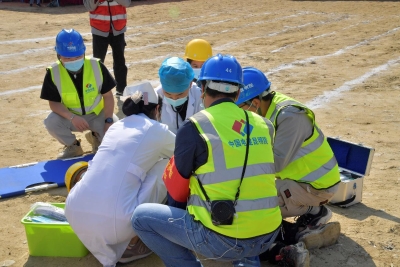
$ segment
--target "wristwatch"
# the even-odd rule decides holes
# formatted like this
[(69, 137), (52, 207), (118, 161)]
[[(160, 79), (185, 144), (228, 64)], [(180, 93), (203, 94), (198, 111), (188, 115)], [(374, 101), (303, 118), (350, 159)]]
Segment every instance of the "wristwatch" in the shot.
[(113, 118), (110, 117), (105, 119), (105, 123), (109, 123), (109, 124), (113, 123)]

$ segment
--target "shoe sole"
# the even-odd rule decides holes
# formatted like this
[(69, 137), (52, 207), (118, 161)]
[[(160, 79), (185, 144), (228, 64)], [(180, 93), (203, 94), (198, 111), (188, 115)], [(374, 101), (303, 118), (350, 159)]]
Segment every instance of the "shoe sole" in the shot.
[(330, 246), (336, 243), (340, 235), (341, 227), (339, 222), (332, 222), (327, 224), (321, 229), (315, 230), (310, 232), (299, 238), (298, 242), (304, 242), (306, 246), (309, 250), (321, 248), (325, 247)]
[(148, 252), (150, 253), (135, 256), (128, 258), (122, 258), (118, 261), (121, 263), (128, 263), (133, 261), (136, 260), (147, 257), (148, 256), (152, 254), (154, 252)]

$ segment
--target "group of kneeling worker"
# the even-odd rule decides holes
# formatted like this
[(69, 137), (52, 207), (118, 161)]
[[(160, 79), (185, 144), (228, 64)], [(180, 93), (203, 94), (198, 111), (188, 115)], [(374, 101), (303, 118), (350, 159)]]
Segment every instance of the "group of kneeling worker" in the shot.
[(49, 133), (65, 146), (60, 158), (80, 156), (83, 151), (73, 132), (90, 131), (85, 135), (96, 153), (82, 179), (71, 188), (66, 201), (65, 214), (72, 228), (89, 251), (105, 266), (115, 266), (118, 262), (125, 263), (145, 257), (155, 252), (168, 267), (199, 267), (206, 260), (230, 261), (233, 266), (260, 266), (260, 261), (296, 267), (309, 266), (309, 250), (335, 244), (340, 234), (340, 223), (330, 221), (333, 212), (325, 206), (337, 190), (340, 180), (338, 165), (326, 138), (317, 124), (313, 111), (294, 99), (271, 89), (271, 83), (261, 71), (253, 67), (242, 67), (234, 56), (218, 54), (213, 56), (210, 44), (203, 39), (194, 39), (187, 44), (184, 59), (177, 57), (165, 58), (158, 71), (161, 86), (154, 89), (149, 82), (126, 88), (122, 110), (126, 117), (117, 120), (113, 114), (115, 100), (110, 90), (116, 86), (110, 73), (98, 59), (85, 57), (85, 47), (81, 35), (74, 30), (63, 30), (56, 37), (57, 62), (48, 68), (41, 97), (48, 100), (52, 111), (44, 122)]

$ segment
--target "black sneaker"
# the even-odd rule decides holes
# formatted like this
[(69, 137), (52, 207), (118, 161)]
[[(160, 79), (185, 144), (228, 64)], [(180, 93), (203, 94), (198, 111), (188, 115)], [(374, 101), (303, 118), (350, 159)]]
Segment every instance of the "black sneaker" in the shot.
[(32, 4), (30, 4), (30, 7), (32, 7)]
[(323, 205), (320, 210), (318, 214), (313, 215), (308, 213), (303, 215), (296, 219), (296, 223), (300, 226), (305, 226), (303, 227), (310, 226), (318, 226), (322, 224), (326, 224), (331, 218), (332, 216), (332, 212), (330, 209)]
[(41, 4), (39, 3), (35, 4), (39, 7), (41, 7)]

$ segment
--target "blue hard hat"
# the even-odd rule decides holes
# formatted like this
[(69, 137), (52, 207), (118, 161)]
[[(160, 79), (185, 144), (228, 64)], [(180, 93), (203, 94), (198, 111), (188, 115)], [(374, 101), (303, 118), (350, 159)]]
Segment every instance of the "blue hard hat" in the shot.
[(203, 64), (198, 80), (198, 81), (209, 80), (224, 82), (230, 82), (239, 84), (239, 88), (243, 87), (243, 77), (242, 68), (238, 61), (237, 61), (235, 57), (228, 55), (217, 54), (217, 55), (210, 58)]
[(243, 75), (244, 87), (240, 91), (238, 99), (235, 103), (238, 105), (244, 102), (252, 99), (256, 97), (262, 93), (270, 90), (271, 83), (264, 74), (260, 70), (253, 67), (244, 67), (243, 70)]
[(86, 48), (83, 41), (81, 34), (73, 29), (68, 30), (64, 29), (63, 30), (59, 32), (56, 38), (56, 42), (55, 51), (60, 55), (64, 57), (75, 57), (83, 55), (85, 52)]
[(161, 65), (159, 69), (159, 76), (162, 87), (166, 92), (171, 93), (181, 93), (188, 89), (194, 77), (194, 72), (192, 68), (189, 63), (178, 57), (171, 57), (164, 60)]

